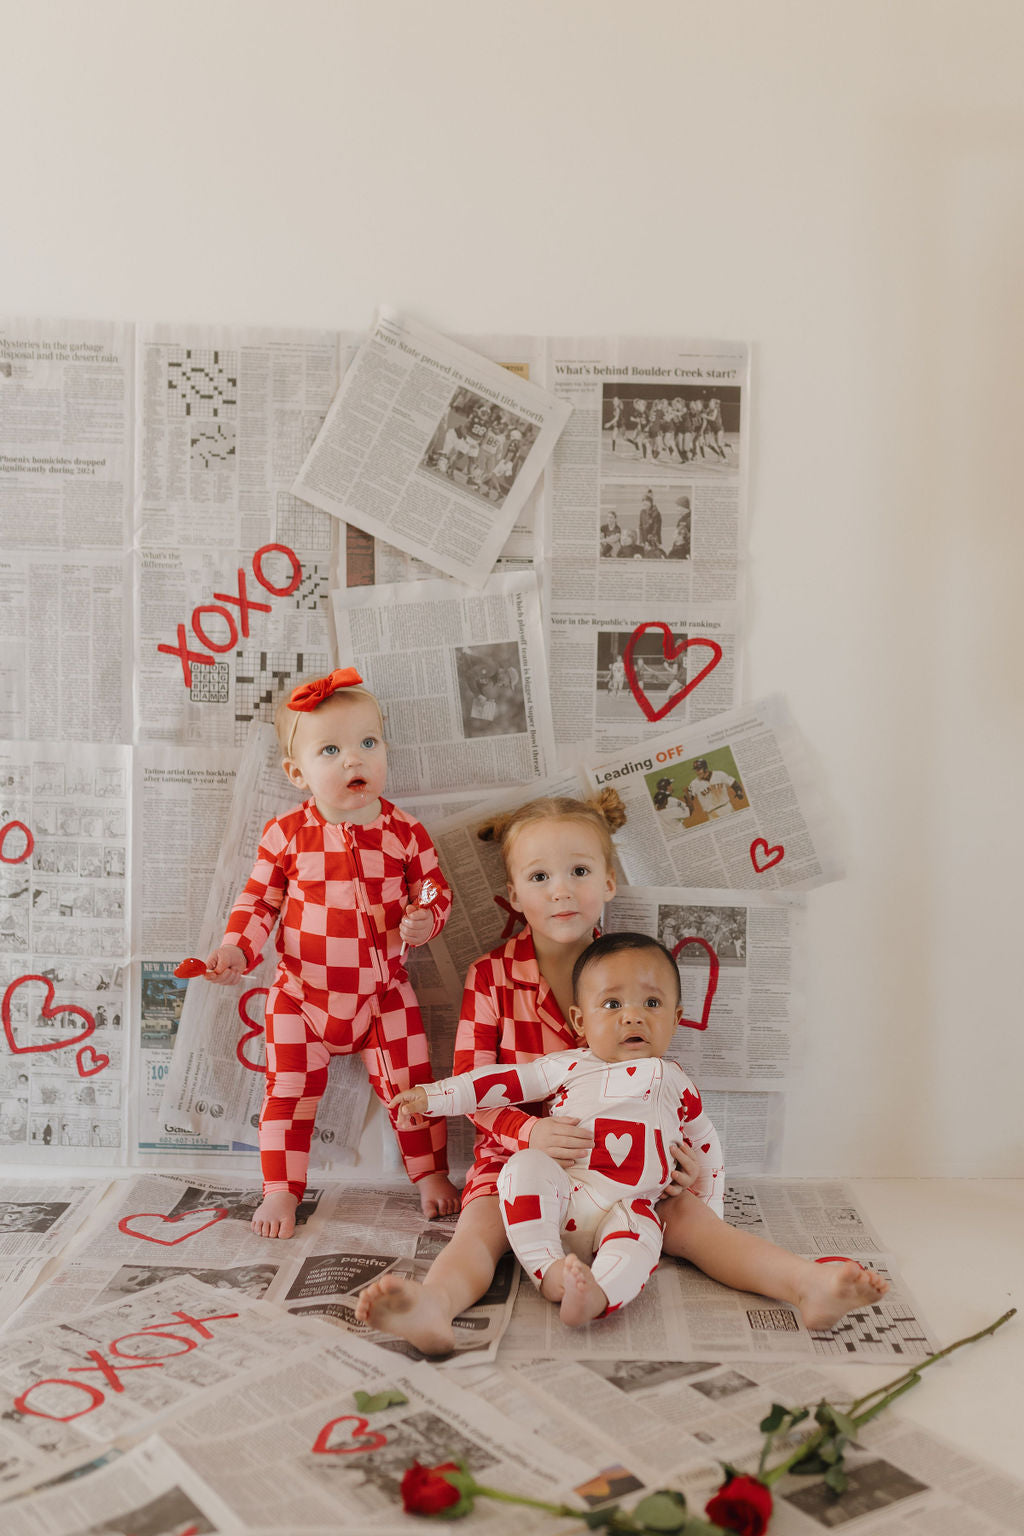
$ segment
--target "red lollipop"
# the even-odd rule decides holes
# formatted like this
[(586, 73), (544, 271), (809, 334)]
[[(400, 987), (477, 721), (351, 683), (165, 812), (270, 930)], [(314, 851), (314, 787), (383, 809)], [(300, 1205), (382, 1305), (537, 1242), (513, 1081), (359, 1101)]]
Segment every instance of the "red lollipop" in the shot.
[(174, 974), (179, 977), (190, 978), (205, 974), (207, 967), (206, 962), (194, 957), (185, 958), (175, 969)]

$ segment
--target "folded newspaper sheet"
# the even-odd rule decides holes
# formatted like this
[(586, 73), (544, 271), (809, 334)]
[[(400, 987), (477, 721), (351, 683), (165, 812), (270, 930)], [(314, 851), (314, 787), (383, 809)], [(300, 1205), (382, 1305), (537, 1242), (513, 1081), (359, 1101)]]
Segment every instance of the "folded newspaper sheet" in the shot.
[(398, 801), (406, 793), (488, 789), (492, 786), (529, 782), (550, 771), (554, 749), (547, 666), (536, 577), (529, 571), (491, 576), (479, 591), (441, 579), (333, 593), (339, 656), (356, 667), (384, 707), (388, 749), (388, 796)]
[(294, 494), (423, 560), (459, 580), (480, 586), (491, 570), (546, 463), (570, 413), (570, 407), (502, 366), (415, 322), (382, 310), (349, 370), (295, 482)]
[(640, 745), (635, 752), (588, 763), (587, 776), (594, 789), (612, 785), (627, 805), (628, 822), (617, 840), (623, 867), (631, 883), (731, 889), (807, 889), (838, 878), (841, 870), (831, 848), (831, 832), (820, 783), (816, 782), (806, 749), (781, 697), (773, 697)]

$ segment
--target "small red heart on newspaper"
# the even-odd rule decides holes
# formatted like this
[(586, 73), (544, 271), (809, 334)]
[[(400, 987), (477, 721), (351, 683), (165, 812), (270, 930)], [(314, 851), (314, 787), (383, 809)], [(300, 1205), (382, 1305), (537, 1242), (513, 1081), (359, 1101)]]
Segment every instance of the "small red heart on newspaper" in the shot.
[[(26, 824), (18, 820), (13, 820), (4, 824), (0, 832), (0, 862), (11, 864), (22, 863), (30, 857), (35, 847), (33, 834)], [(21, 833), (23, 837), (15, 839), (16, 852), (10, 856), (6, 851), (7, 837), (12, 832)]]
[(759, 873), (763, 872), (773, 867), (782, 861), (785, 855), (784, 846), (779, 845), (771, 847), (762, 836), (753, 840), (750, 846), (750, 857), (754, 870)]
[[(128, 1235), (163, 1246), (174, 1246), (183, 1242), (223, 1220), (228, 1213), (226, 1208), (218, 1207), (193, 1210), (176, 1215), (165, 1215), (158, 1213), (137, 1213), (122, 1218), (118, 1223), (118, 1229)], [(133, 1224), (148, 1222), (187, 1227), (179, 1236), (172, 1238), (163, 1238), (138, 1229)]]
[(270, 989), (262, 987), (248, 989), (238, 1000), (238, 1016), (247, 1027), (247, 1032), (240, 1037), (236, 1047), (236, 1056), (242, 1066), (251, 1071), (266, 1074), (265, 1062), (253, 1062), (245, 1054), (243, 1048), (249, 1040), (262, 1037), (264, 1033), (264, 1020), (253, 1020), (248, 1010), (249, 999), (262, 994), (266, 998)]
[[(95, 1075), (105, 1069), (110, 1063), (110, 1057), (103, 1053), (97, 1052), (93, 1046), (87, 1044), (79, 1048), (76, 1054), (76, 1065), (79, 1076), (85, 1078)], [(86, 1062), (92, 1063), (87, 1067)]]
[(683, 1016), (679, 1021), (679, 1025), (702, 1030), (707, 1028), (712, 1003), (716, 993), (719, 979), (720, 963), (716, 952), (711, 944), (703, 938), (694, 935), (683, 938), (672, 950), (673, 958), (677, 958), (681, 950), (688, 945), (696, 945), (705, 950), (709, 961), (708, 979), (701, 1014), (700, 1021)]
[[(663, 718), (683, 700), (717, 666), (723, 655), (722, 647), (718, 642), (706, 637), (689, 637), (675, 643), (668, 625), (660, 621), (651, 621), (639, 625), (630, 637), (623, 657), (628, 683), (633, 696), (648, 720), (654, 722)], [(644, 633), (655, 628), (662, 632), (662, 651), (665, 662), (672, 661), (693, 646), (704, 646), (712, 652), (711, 660), (660, 708), (656, 710), (649, 700), (637, 675), (633, 659), (635, 649)]]
[(174, 970), (174, 974), (179, 977), (190, 978), (205, 974), (207, 967), (205, 962), (195, 957), (186, 957)]
[[(15, 979), (5, 990), (0, 1007), (4, 1032), (11, 1051), (17, 1054), (42, 1053), (62, 1050), (81, 1043), (93, 1033), (95, 1028), (94, 1016), (81, 1007), (71, 1004), (53, 1007), (54, 987), (49, 977), (38, 975), (24, 975)], [(39, 1010), (39, 1017), (51, 1021), (63, 1014), (73, 1014), (84, 1021), (85, 1026), (77, 1035), (40, 1044), (28, 1045), (19, 1045), (14, 1038), (14, 1027), (11, 1015), (11, 1000), (16, 989), (27, 983), (37, 983), (46, 989), (46, 998)]]
[(387, 1437), (379, 1431), (368, 1431), (368, 1419), (357, 1415), (344, 1415), (328, 1422), (320, 1430), (312, 1448), (313, 1454), (342, 1455), (352, 1455), (377, 1449), (387, 1444)]

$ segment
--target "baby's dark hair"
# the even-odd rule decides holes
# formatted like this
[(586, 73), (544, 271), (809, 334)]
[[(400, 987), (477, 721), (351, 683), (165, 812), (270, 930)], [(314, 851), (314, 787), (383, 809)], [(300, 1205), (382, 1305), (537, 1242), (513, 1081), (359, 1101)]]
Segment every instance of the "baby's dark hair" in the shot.
[(674, 958), (665, 945), (650, 935), (634, 932), (616, 932), (603, 935), (592, 942), (576, 961), (572, 975), (572, 991), (574, 1004), (578, 1001), (578, 990), (583, 974), (589, 966), (603, 959), (621, 952), (653, 950), (662, 953), (669, 965), (676, 979), (676, 1007), (681, 1003), (681, 990), (678, 969)]

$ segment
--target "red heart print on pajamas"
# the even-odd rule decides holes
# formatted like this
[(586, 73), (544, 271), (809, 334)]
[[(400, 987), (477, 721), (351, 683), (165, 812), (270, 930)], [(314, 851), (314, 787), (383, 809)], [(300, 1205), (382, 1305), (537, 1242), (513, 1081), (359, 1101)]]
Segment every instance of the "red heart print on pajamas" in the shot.
[[(54, 988), (50, 978), (41, 975), (27, 974), (13, 980), (5, 991), (0, 1007), (4, 1032), (11, 1051), (17, 1054), (44, 1053), (62, 1050), (79, 1044), (91, 1035), (95, 1028), (95, 1017), (85, 1009), (71, 1003), (53, 1008)], [(68, 1038), (32, 1045), (19, 1045), (15, 1039), (11, 1005), (13, 995), (18, 988), (29, 983), (37, 983), (46, 989), (46, 1000), (38, 1011), (41, 1019), (52, 1020), (63, 1014), (75, 1015), (85, 1022), (85, 1026), (79, 1033)]]
[[(694, 690), (698, 685), (722, 660), (723, 650), (718, 642), (706, 637), (688, 637), (676, 643), (668, 626), (660, 621), (650, 621), (639, 625), (630, 637), (623, 657), (628, 683), (634, 698), (649, 721), (655, 722), (663, 718)], [(655, 710), (638, 678), (633, 658), (636, 647), (645, 632), (654, 629), (662, 631), (662, 651), (665, 662), (672, 661), (694, 646), (704, 646), (712, 652), (711, 660), (660, 708)]]
[(707, 1029), (712, 1003), (716, 993), (719, 979), (720, 963), (716, 952), (711, 944), (704, 938), (694, 935), (685, 937), (672, 949), (673, 959), (677, 958), (681, 950), (688, 945), (696, 945), (705, 950), (709, 960), (708, 978), (700, 1020), (683, 1017), (679, 1020), (679, 1025), (702, 1030)]

